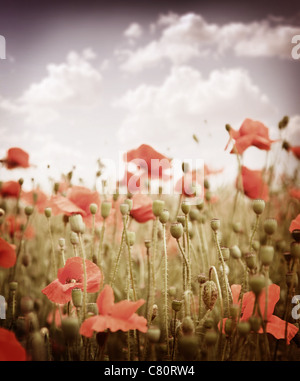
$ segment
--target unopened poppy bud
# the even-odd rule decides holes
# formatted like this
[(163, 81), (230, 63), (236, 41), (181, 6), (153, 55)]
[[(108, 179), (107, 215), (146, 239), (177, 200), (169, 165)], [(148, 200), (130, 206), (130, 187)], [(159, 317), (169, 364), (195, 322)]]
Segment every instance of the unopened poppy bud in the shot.
[(127, 231), (127, 237), (128, 243), (131, 247), (132, 246), (134, 245), (136, 236), (135, 237), (135, 232), (131, 231)]
[(205, 334), (204, 340), (205, 340), (206, 345), (210, 347), (215, 345), (218, 339), (218, 335), (216, 331), (211, 329), (212, 330), (208, 330)]
[(61, 249), (62, 247), (62, 249), (65, 248), (65, 239), (63, 238), (59, 238), (58, 242)]
[(102, 202), (101, 207), (101, 214), (102, 218), (106, 219), (109, 216), (111, 208), (111, 203), (107, 201), (103, 201), (105, 202)]
[(183, 234), (183, 228), (182, 224), (177, 222), (178, 223), (172, 223), (170, 227), (170, 232), (173, 238), (174, 237), (177, 241)]
[(197, 205), (196, 203), (196, 207), (199, 211), (203, 210), (204, 206), (204, 202), (203, 201), (199, 201)]
[(203, 284), (208, 280), (206, 275), (203, 273), (202, 273), (198, 275), (198, 282), (201, 286)]
[(218, 231), (220, 228), (220, 220), (215, 218), (216, 219), (212, 219), (211, 222), (211, 227), (214, 232)]
[(231, 129), (231, 128), (230, 124), (226, 124), (225, 127), (225, 128), (229, 133)]
[(30, 257), (26, 252), (22, 257), (22, 264), (23, 266), (28, 267), (30, 262)]
[(16, 291), (18, 286), (18, 282), (15, 282), (13, 281), (9, 283), (9, 287), (10, 291)]
[(22, 179), (21, 177), (18, 181), (18, 182), (20, 185), (21, 187), (23, 185), (24, 181), (23, 177)]
[(235, 245), (230, 248), (230, 253), (232, 257), (232, 258), (236, 259), (240, 259), (242, 255), (240, 248), (236, 245)]
[(151, 245), (151, 240), (145, 240), (144, 243), (145, 243), (145, 247), (148, 249), (150, 249)]
[(70, 237), (70, 241), (72, 245), (78, 245), (79, 243), (79, 241), (78, 234), (72, 231), (71, 230)]
[(248, 319), (249, 325), (250, 323), (251, 331), (252, 331), (256, 333), (258, 332), (261, 326), (262, 322), (261, 318), (257, 316), (252, 316)]
[(242, 321), (237, 324), (237, 329), (238, 333), (243, 337), (246, 337), (250, 331), (251, 327), (249, 323), (250, 322)]
[(234, 223), (233, 223), (232, 227), (234, 232), (237, 233), (241, 233), (242, 229), (242, 224), (240, 222), (236, 222)]
[(79, 323), (77, 318), (70, 317), (64, 318), (61, 323), (61, 325), (65, 339), (67, 340), (65, 341), (71, 341), (75, 340), (78, 335), (79, 327)]
[(258, 296), (261, 292), (265, 286), (265, 280), (263, 276), (259, 275), (253, 275), (249, 280), (249, 285), (251, 290), (254, 294)]
[(89, 205), (90, 212), (93, 216), (94, 215), (97, 213), (98, 208), (97, 204), (93, 203)]
[(221, 247), (221, 250), (224, 261), (228, 261), (230, 257), (230, 249), (227, 247)]
[(203, 289), (203, 293), (202, 295), (203, 301), (208, 310), (212, 310), (215, 304), (218, 297), (218, 293), (216, 284), (212, 281), (208, 281), (204, 284)]
[(166, 224), (168, 222), (169, 218), (169, 211), (166, 209), (164, 209), (161, 213), (159, 217), (159, 219), (162, 224)]
[(160, 337), (161, 333), (161, 331), (159, 327), (155, 326), (150, 326), (147, 332), (147, 336), (149, 340), (151, 343), (155, 343), (159, 342)]
[(244, 256), (247, 267), (252, 270), (253, 269), (255, 269), (256, 265), (256, 254), (254, 253), (246, 253), (245, 256)]
[(265, 201), (260, 199), (255, 199), (257, 200), (254, 200), (252, 205), (253, 209), (254, 212), (258, 215), (262, 214), (265, 208)]
[(289, 118), (288, 116), (284, 116), (280, 122), (278, 123), (278, 127), (280, 130), (286, 128), (289, 122)]
[(55, 194), (57, 194), (57, 193), (59, 189), (59, 183), (55, 182), (57, 183), (54, 183), (54, 185), (53, 189)]
[(32, 298), (28, 296), (23, 296), (21, 299), (20, 303), (21, 313), (24, 315), (29, 313), (33, 311), (34, 309), (34, 302)]
[(171, 286), (168, 291), (169, 296), (171, 297), (175, 297), (176, 295), (176, 287), (172, 286)]
[(230, 336), (232, 332), (234, 327), (234, 323), (232, 319), (226, 319), (225, 323), (225, 327), (224, 327), (226, 335)]
[(199, 211), (196, 209), (191, 209), (189, 213), (189, 217), (192, 222), (199, 220)]
[(82, 298), (83, 300), (82, 294), (82, 290), (79, 288), (73, 288), (72, 291), (72, 301), (75, 307), (78, 308), (82, 306)]
[(123, 216), (127, 215), (129, 212), (129, 205), (126, 203), (124, 203), (120, 205), (120, 211)]
[(277, 220), (272, 218), (273, 219), (266, 219), (264, 222), (264, 230), (266, 234), (270, 235), (274, 234), (277, 228)]
[(27, 217), (28, 216), (32, 215), (34, 209), (33, 206), (29, 205), (27, 206), (26, 206), (24, 210)]
[(182, 305), (182, 301), (177, 300), (173, 300), (172, 303), (172, 309), (177, 312), (179, 312), (181, 309)]
[(187, 215), (190, 211), (191, 207), (189, 203), (187, 201), (183, 201), (181, 205), (181, 209), (184, 214)]
[(193, 335), (195, 329), (193, 321), (190, 316), (187, 316), (183, 319), (181, 327), (184, 335)]
[(97, 303), (87, 303), (87, 311), (88, 313), (92, 313), (94, 315), (98, 315), (98, 308)]
[(78, 233), (82, 233), (83, 230), (84, 232), (84, 225), (82, 217), (80, 214), (74, 214), (69, 217), (70, 227), (73, 232)]
[(293, 258), (300, 258), (300, 243), (295, 241), (293, 241), (290, 246), (290, 252)]
[(254, 240), (252, 243), (252, 248), (256, 251), (258, 251), (260, 247), (260, 242), (258, 240)]
[(230, 307), (230, 315), (232, 319), (236, 319), (239, 313), (240, 308), (238, 304), (232, 304)]
[(287, 272), (286, 275), (286, 283), (289, 288), (292, 287), (294, 288), (297, 287), (298, 283), (298, 277), (297, 273), (291, 272)]
[(164, 201), (160, 200), (154, 200), (152, 206), (153, 214), (157, 217), (159, 217), (162, 211), (163, 211), (164, 205), (165, 204)]
[(292, 235), (293, 239), (297, 242), (300, 242), (300, 229), (295, 229), (292, 231)]
[(273, 246), (271, 246), (265, 245), (260, 248), (260, 259), (262, 263), (264, 266), (268, 266), (272, 263), (274, 256), (274, 250)]
[(133, 206), (133, 200), (129, 198), (126, 198), (124, 201), (124, 203), (128, 205), (129, 211), (130, 212)]
[(207, 190), (205, 193), (205, 197), (206, 201), (210, 202), (208, 201), (210, 201), (212, 197), (212, 193), (211, 192)]
[(47, 218), (50, 218), (52, 214), (52, 209), (50, 208), (45, 208), (44, 213)]

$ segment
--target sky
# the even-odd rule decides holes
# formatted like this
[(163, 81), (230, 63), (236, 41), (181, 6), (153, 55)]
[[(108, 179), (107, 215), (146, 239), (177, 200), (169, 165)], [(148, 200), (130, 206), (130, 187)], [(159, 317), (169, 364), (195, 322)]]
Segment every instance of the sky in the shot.
[[(278, 123), (285, 114), (291, 118), (284, 137), (295, 145), (300, 144), (300, 61), (292, 58), (292, 37), (300, 34), (300, 5), (298, 1), (273, 2), (259, 1), (246, 2), (228, 1), (87, 1), (82, 2), (70, 1), (59, 2), (11, 1), (0, 7), (0, 34), (6, 39), (6, 59), (0, 61), (0, 157), (5, 157), (7, 149), (16, 146), (28, 151), (32, 165), (31, 169), (10, 171), (0, 168), (0, 180), (25, 179), (24, 188), (31, 186), (31, 177), (44, 188), (49, 187), (48, 177), (59, 182), (61, 173), (67, 173), (74, 167), (74, 183), (81, 178), (87, 186), (93, 185), (99, 157), (110, 169), (109, 160), (119, 166), (121, 153), (146, 143), (167, 156), (179, 160), (202, 159), (212, 169), (224, 168), (224, 172), (218, 176), (217, 185), (233, 182), (236, 174), (236, 157), (224, 150), (229, 136), (224, 127), (227, 122), (237, 130), (246, 118), (262, 121), (270, 130), (271, 138), (278, 138)], [(244, 164), (251, 169), (261, 169), (266, 161), (266, 152), (250, 147), (244, 154)], [(284, 169), (295, 167), (296, 161), (287, 154), (282, 164)], [(268, 157), (270, 164), (275, 154)], [(195, 133), (198, 143), (192, 138)]]

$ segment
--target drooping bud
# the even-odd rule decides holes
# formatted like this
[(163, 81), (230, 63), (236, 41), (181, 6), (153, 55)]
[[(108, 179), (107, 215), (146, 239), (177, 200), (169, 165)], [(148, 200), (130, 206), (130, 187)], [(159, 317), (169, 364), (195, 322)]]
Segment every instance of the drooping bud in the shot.
[(153, 214), (157, 217), (159, 217), (162, 211), (163, 211), (164, 205), (165, 204), (164, 201), (160, 200), (154, 200), (152, 206)]
[(253, 206), (253, 211), (258, 215), (262, 214), (265, 208), (265, 201), (261, 199), (257, 199), (253, 201), (252, 208)]
[(105, 202), (102, 202), (101, 207), (101, 214), (102, 218), (106, 219), (109, 215), (111, 210), (111, 203), (107, 201), (103, 201)]
[(170, 232), (172, 236), (173, 237), (178, 240), (183, 234), (183, 228), (182, 224), (177, 222), (178, 223), (172, 223), (170, 227)]
[(218, 297), (218, 293), (216, 284), (212, 281), (208, 281), (204, 284), (203, 289), (203, 301), (208, 310), (212, 310), (215, 304)]

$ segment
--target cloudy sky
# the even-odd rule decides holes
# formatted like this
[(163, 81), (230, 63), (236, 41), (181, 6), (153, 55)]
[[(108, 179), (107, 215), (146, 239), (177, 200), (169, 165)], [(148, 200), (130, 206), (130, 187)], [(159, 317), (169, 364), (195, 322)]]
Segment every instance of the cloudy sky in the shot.
[[(87, 185), (92, 185), (97, 166), (97, 159), (111, 159), (118, 163), (120, 153), (146, 143), (168, 156), (179, 160), (201, 158), (212, 168), (226, 167), (220, 182), (232, 181), (236, 168), (236, 158), (223, 150), (229, 137), (224, 127), (227, 122), (238, 129), (245, 118), (260, 120), (270, 128), (271, 137), (276, 138), (278, 121), (285, 115), (289, 115), (291, 121), (285, 136), (294, 144), (300, 144), (300, 61), (292, 58), (292, 37), (300, 34), (300, 6), (298, 1), (273, 2), (257, 1), (253, 2), (219, 1), (91, 1), (82, 2), (66, 1), (61, 4), (53, 2), (10, 2), (0, 10), (0, 34), (6, 38), (6, 59), (0, 61), (0, 157), (4, 157), (8, 148), (18, 146), (28, 151), (33, 168), (25, 171), (0, 169), (1, 180), (33, 177), (45, 187), (49, 175), (58, 181), (62, 172), (67, 173), (75, 164), (74, 181), (81, 177)], [(258, 169), (265, 163), (266, 154), (251, 147), (245, 154), (244, 162), (249, 168)], [(193, 133), (199, 138), (199, 144), (193, 140)]]

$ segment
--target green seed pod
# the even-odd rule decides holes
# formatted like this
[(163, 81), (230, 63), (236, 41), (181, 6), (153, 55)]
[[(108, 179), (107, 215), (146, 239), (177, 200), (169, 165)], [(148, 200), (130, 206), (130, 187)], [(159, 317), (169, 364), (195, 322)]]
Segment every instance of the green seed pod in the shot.
[(249, 323), (251, 328), (251, 331), (256, 332), (254, 333), (258, 332), (261, 326), (262, 322), (261, 318), (257, 316), (251, 316), (248, 320)]
[(237, 324), (237, 329), (238, 333), (243, 337), (246, 337), (250, 331), (251, 327), (249, 323), (250, 322), (242, 321)]
[(172, 236), (173, 237), (178, 240), (183, 234), (183, 228), (182, 224), (178, 223), (172, 223), (170, 227), (170, 232)]
[(241, 251), (237, 245), (235, 245), (230, 248), (230, 253), (232, 257), (232, 258), (236, 259), (240, 259), (242, 256), (242, 255)]
[(265, 208), (265, 201), (260, 199), (255, 199), (257, 200), (254, 200), (252, 205), (253, 209), (254, 212), (258, 215), (262, 214)]
[(225, 323), (225, 327), (224, 327), (226, 335), (230, 336), (232, 332), (234, 327), (234, 323), (232, 319), (226, 319)]
[(129, 212), (129, 205), (126, 203), (124, 203), (120, 205), (120, 211), (123, 216), (127, 215)]
[(203, 289), (203, 297), (202, 295), (203, 301), (204, 303), (207, 308), (207, 309), (212, 310), (215, 304), (218, 297), (218, 293), (216, 284), (212, 281), (208, 281), (204, 284)]
[(230, 257), (230, 249), (227, 247), (221, 247), (221, 250), (224, 261), (228, 261)]
[(131, 246), (133, 246), (135, 242), (136, 237), (135, 232), (131, 231), (127, 231), (127, 236), (128, 244)]
[(78, 233), (78, 234), (83, 232), (84, 230), (84, 225), (82, 217), (80, 214), (74, 214), (69, 217), (70, 227), (73, 232)]
[(277, 220), (273, 218), (269, 218), (271, 219), (266, 219), (264, 222), (264, 230), (266, 234), (270, 235), (274, 234), (277, 229)]
[(260, 251), (260, 259), (262, 263), (264, 266), (268, 266), (272, 263), (274, 256), (274, 250), (273, 246), (269, 246), (265, 245), (266, 246), (261, 246)]
[(293, 241), (290, 246), (290, 252), (292, 257), (295, 258), (300, 258), (300, 243), (295, 241)]
[(72, 245), (78, 245), (79, 243), (79, 239), (77, 233), (76, 233), (72, 231), (71, 230), (70, 237), (70, 241)]
[(195, 330), (194, 324), (192, 318), (188, 316), (187, 316), (183, 319), (181, 327), (183, 334), (187, 336), (193, 335), (193, 334)]
[(260, 247), (260, 242), (258, 240), (254, 240), (252, 243), (252, 248), (256, 251), (258, 251)]
[(214, 232), (218, 231), (220, 228), (220, 220), (215, 218), (211, 220), (211, 227)]
[(18, 282), (13, 281), (9, 283), (9, 287), (10, 291), (16, 291), (18, 286)]
[(24, 210), (26, 215), (27, 216), (33, 215), (32, 214), (34, 210), (33, 206), (30, 205), (31, 206), (27, 205), (29, 206), (26, 206)]
[(177, 218), (177, 222), (181, 223), (184, 228), (185, 226), (185, 216), (181, 215), (178, 215)]
[(45, 208), (44, 213), (47, 218), (50, 218), (52, 214), (52, 209), (50, 208)]
[(204, 338), (206, 345), (210, 347), (215, 345), (218, 339), (218, 335), (216, 331), (212, 329), (209, 329), (205, 334)]
[(255, 295), (259, 295), (265, 286), (265, 280), (263, 276), (259, 275), (253, 275), (249, 280), (249, 284), (250, 288)]
[(295, 241), (299, 243), (300, 241), (300, 229), (294, 229), (292, 232), (292, 236)]
[(145, 240), (144, 243), (145, 243), (145, 247), (148, 249), (150, 249), (151, 245), (151, 240)]
[(169, 216), (169, 211), (166, 209), (164, 209), (161, 213), (159, 217), (159, 219), (162, 224), (166, 224), (168, 222), (170, 215)]
[(210, 186), (209, 182), (207, 178), (205, 178), (204, 181), (204, 188), (208, 190), (210, 187)]
[(161, 333), (161, 330), (156, 326), (150, 326), (147, 332), (147, 336), (149, 340), (151, 343), (155, 343), (159, 342), (160, 337)]
[(230, 317), (235, 320), (236, 319), (238, 315), (240, 310), (240, 306), (237, 304), (232, 304), (230, 307)]
[(199, 220), (200, 214), (199, 216), (199, 211), (196, 209), (191, 209), (189, 213), (189, 217), (192, 222), (197, 221)]
[(94, 315), (98, 315), (98, 307), (96, 303), (87, 303), (87, 311), (88, 313), (92, 313)]
[(245, 256), (244, 256), (247, 267), (252, 270), (253, 269), (255, 269), (257, 265), (256, 262), (256, 254), (254, 253), (246, 253)]
[(199, 211), (203, 210), (204, 206), (204, 202), (202, 201), (200, 201), (197, 205), (196, 203), (196, 207)]
[(90, 212), (93, 216), (94, 215), (97, 213), (98, 208), (97, 204), (93, 203), (89, 205)]
[(235, 222), (237, 223), (233, 223), (232, 227), (234, 232), (237, 233), (237, 234), (242, 232), (242, 224), (239, 222)]
[(77, 338), (79, 330), (79, 323), (77, 318), (70, 317), (66, 317), (68, 318), (63, 319), (61, 323), (62, 328), (64, 336), (67, 342), (71, 342), (75, 340)]
[(187, 201), (183, 201), (181, 205), (181, 209), (184, 214), (186, 215), (190, 212), (191, 208), (191, 206)]
[(177, 312), (179, 312), (181, 309), (182, 305), (182, 301), (177, 300), (173, 300), (172, 303), (172, 309)]
[(104, 201), (103, 203), (102, 201), (101, 208), (101, 214), (102, 218), (106, 219), (109, 215), (111, 210), (111, 204), (110, 202)]
[(159, 217), (164, 208), (164, 203), (165, 205), (164, 201), (160, 200), (154, 200), (152, 206), (153, 214), (157, 217)]
[(29, 313), (33, 311), (34, 309), (34, 302), (32, 298), (28, 296), (24, 296), (21, 298), (20, 305), (21, 313), (24, 315)]
[(82, 299), (83, 301), (82, 290), (79, 288), (76, 288), (72, 289), (72, 301), (75, 307), (78, 308), (82, 306)]
[(62, 249), (65, 248), (65, 239), (63, 238), (59, 238), (58, 242), (61, 249), (62, 247)]

